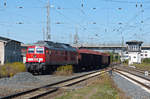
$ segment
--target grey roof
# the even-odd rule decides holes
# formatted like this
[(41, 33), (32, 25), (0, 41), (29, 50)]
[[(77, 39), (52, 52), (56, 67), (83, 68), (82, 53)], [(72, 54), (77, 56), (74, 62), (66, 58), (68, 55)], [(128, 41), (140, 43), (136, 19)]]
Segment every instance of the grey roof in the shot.
[(56, 43), (51, 41), (39, 41), (35, 43), (35, 45), (42, 46), (44, 46), (51, 49), (59, 50), (63, 50), (76, 51), (76, 48), (74, 48), (68, 44), (61, 43), (57, 43), (56, 41)]
[(6, 42), (13, 41), (20, 43), (22, 42), (18, 41), (4, 37), (0, 36), (0, 41)]
[(133, 40), (131, 41), (127, 41), (126, 44), (142, 44), (144, 42), (142, 41)]

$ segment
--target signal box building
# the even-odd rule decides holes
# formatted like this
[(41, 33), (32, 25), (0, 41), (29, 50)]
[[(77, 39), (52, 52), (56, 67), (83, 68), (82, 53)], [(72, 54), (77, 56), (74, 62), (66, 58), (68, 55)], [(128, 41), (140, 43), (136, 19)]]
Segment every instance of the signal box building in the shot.
[(130, 41), (126, 42), (127, 46), (127, 50), (129, 58), (129, 65), (135, 63), (141, 63), (141, 57), (142, 59), (141, 54), (141, 46), (143, 42), (141, 41)]
[(6, 63), (17, 62), (18, 62), (22, 61), (21, 56), (21, 42), (7, 38), (3, 37), (0, 36), (0, 65), (2, 65)]

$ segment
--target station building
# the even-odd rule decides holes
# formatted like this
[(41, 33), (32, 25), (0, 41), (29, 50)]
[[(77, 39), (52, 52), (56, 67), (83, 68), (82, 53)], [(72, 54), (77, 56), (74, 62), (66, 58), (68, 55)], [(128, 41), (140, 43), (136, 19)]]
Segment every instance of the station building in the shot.
[(21, 54), (21, 42), (7, 38), (3, 37), (0, 36), (0, 65), (2, 65), (6, 63), (17, 62), (21, 62), (22, 61)]
[(127, 43), (126, 41), (127, 47), (127, 51), (129, 59), (129, 65), (135, 63), (141, 63), (141, 59), (142, 59), (141, 55), (142, 49), (141, 51), (141, 46), (143, 42), (141, 41), (128, 41)]
[(142, 50), (141, 53), (141, 57), (142, 59), (146, 58), (150, 58), (150, 50)]

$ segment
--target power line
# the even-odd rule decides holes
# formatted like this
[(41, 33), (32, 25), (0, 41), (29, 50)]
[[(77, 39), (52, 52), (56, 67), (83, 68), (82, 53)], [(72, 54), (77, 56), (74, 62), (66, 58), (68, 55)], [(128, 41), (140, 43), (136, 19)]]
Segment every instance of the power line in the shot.
[(54, 9), (56, 12), (68, 20), (72, 23), (73, 22), (77, 25), (83, 28), (86, 28), (80, 24), (75, 22), (75, 20), (73, 20), (69, 17), (68, 17), (56, 9)]
[(140, 15), (141, 11), (138, 12), (140, 13), (135, 14), (126, 24), (122, 29), (122, 31), (123, 33), (132, 21), (133, 21)]
[(42, 3), (46, 3), (46, 0), (45, 1), (45, 2), (42, 0), (37, 0)]
[(121, 0), (102, 0), (105, 1), (117, 3), (131, 3), (129, 4), (136, 3), (147, 3), (145, 4), (150, 3), (150, 1), (133, 1)]

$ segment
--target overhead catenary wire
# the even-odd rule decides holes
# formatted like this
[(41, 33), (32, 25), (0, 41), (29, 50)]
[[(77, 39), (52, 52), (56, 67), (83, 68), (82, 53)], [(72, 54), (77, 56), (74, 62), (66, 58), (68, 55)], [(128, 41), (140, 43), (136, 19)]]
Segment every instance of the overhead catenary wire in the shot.
[[(82, 23), (83, 25), (83, 22), (77, 23), (75, 20), (73, 20), (69, 17), (60, 12), (60, 10), (71, 10), (75, 9), (81, 11), (82, 14), (84, 14), (86, 13), (82, 10), (84, 9), (79, 8), (81, 7), (77, 8), (74, 6), (74, 2), (73, 4), (74, 8), (66, 8), (58, 6), (58, 4), (56, 2), (55, 5), (59, 7), (55, 7), (55, 9), (54, 10), (59, 14), (63, 16), (64, 18), (69, 19), (69, 20), (72, 24), (73, 21), (76, 25), (74, 26), (78, 26), (77, 25), (83, 28), (84, 29), (86, 28), (82, 25), (80, 24)], [(82, 2), (83, 4), (83, 0), (81, 0)]]
[(123, 32), (127, 29), (131, 22), (133, 22), (141, 13), (141, 11), (140, 11), (134, 15), (129, 21), (128, 19), (128, 23), (127, 21), (125, 25), (122, 29), (121, 32)]
[[(73, 6), (67, 7), (55, 6), (55, 2), (54, 4), (54, 8), (52, 8), (52, 10), (62, 16), (59, 17), (62, 17), (64, 17), (68, 21), (70, 22), (68, 23), (67, 24), (65, 19), (65, 22), (63, 18), (59, 21), (63, 21), (63, 22), (60, 22), (56, 20), (53, 20), (58, 22), (52, 23), (53, 24), (58, 24), (72, 25), (72, 30), (77, 24), (80, 28), (80, 29), (82, 28), (88, 32), (89, 32), (90, 28), (92, 28), (92, 26), (89, 26), (89, 24), (94, 24), (93, 28), (94, 27), (96, 27), (101, 28), (100, 23), (99, 21), (99, 23), (95, 21), (95, 19), (93, 17), (89, 16), (93, 14), (90, 14), (89, 9), (93, 9), (88, 6), (90, 5), (87, 5), (87, 1), (85, 0), (78, 0), (80, 1), (80, 5), (76, 6), (72, 7)], [(145, 15), (141, 12), (137, 13), (135, 16), (131, 17), (131, 19), (123, 21), (126, 23), (123, 23), (122, 28), (120, 31), (124, 32), (129, 30), (134, 31), (134, 29), (142, 29), (142, 33), (143, 32), (147, 31), (142, 28), (147, 27), (149, 26), (145, 25), (148, 21), (144, 21)], [(142, 7), (143, 10), (145, 10), (144, 5), (146, 3), (148, 3), (148, 1), (143, 1), (141, 0), (137, 2), (132, 2), (132, 0), (103, 0), (101, 1), (106, 1), (113, 4), (116, 3), (125, 3), (123, 4), (129, 3), (133, 4), (138, 7)], [(81, 17), (84, 20), (79, 21), (73, 18), (69, 17), (69, 15), (62, 12), (60, 11), (63, 10), (74, 10), (72, 9), (79, 10), (78, 12), (80, 12), (82, 14)], [(41, 23), (42, 25), (46, 23), (45, 21), (41, 22), (35, 22), (29, 19), (29, 20), (23, 20), (28, 18), (26, 18), (26, 15), (21, 15), (22, 13), (17, 15), (17, 13), (14, 13), (19, 17), (17, 18), (21, 17), (20, 20), (20, 22), (12, 23), (14, 24), (18, 23), (29, 24), (36, 24)], [(48, 0), (37, 0), (41, 5), (40, 5), (36, 7), (36, 5), (30, 6), (29, 9), (32, 8), (46, 8), (45, 6), (41, 6), (44, 4), (46, 4), (46, 2), (44, 2)], [(28, 7), (26, 6), (19, 6), (21, 7), (14, 6), (14, 8), (23, 9), (25, 9)], [(109, 18), (111, 17), (109, 16), (110, 17), (104, 19), (109, 20), (107, 23), (108, 26), (108, 23), (111, 27), (112, 26)], [(96, 12), (94, 13), (98, 13), (98, 11), (99, 11), (96, 6), (92, 7), (97, 9), (93, 10)], [(10, 7), (7, 4), (7, 8), (13, 8), (12, 6)], [(9, 24), (9, 22), (4, 22), (4, 24)], [(104, 27), (105, 23), (101, 23)], [(131, 25), (135, 25), (135, 27), (131, 27)], [(117, 29), (116, 29), (112, 32), (116, 32)], [(108, 29), (105, 31), (110, 32)], [(122, 6), (118, 7), (121, 8), (122, 8)], [(7, 1), (9, 0), (5, 0), (3, 1)], [(107, 8), (105, 9), (108, 9), (108, 5)], [(100, 6), (99, 9), (101, 9)], [(133, 21), (137, 20), (136, 21), (136, 22)], [(129, 32), (126, 33), (129, 34)], [(32, 22), (27, 22), (30, 21)], [(105, 28), (107, 27), (106, 25)], [(59, 3), (58, 1), (57, 3)], [(142, 6), (141, 4), (142, 2)], [(31, 17), (29, 17), (27, 16), (29, 18)], [(103, 26), (102, 28), (104, 28)], [(110, 26), (109, 28), (111, 28)], [(84, 32), (83, 30), (82, 32)], [(74, 6), (74, 3), (73, 4)], [(137, 19), (138, 18), (140, 19)], [(88, 22), (89, 21), (91, 22)], [(143, 23), (140, 23), (141, 22)], [(132, 23), (134, 24), (131, 24)]]
[(104, 1), (117, 3), (131, 3), (129, 4), (138, 3), (144, 3), (142, 4), (146, 3), (150, 3), (150, 1), (149, 0), (145, 1), (137, 1), (125, 0), (101, 0)]
[[(69, 9), (72, 10), (73, 9), (79, 10), (85, 16), (83, 17), (83, 21), (82, 22), (80, 22), (80, 24), (82, 23), (82, 24), (86, 22), (83, 22), (85, 20), (87, 19), (85, 17), (88, 17), (91, 20), (91, 23), (88, 23), (84, 25), (88, 25), (88, 24), (96, 24), (96, 22), (95, 21), (93, 21), (93, 19), (90, 17), (91, 16), (84, 11), (84, 7), (86, 10), (88, 9), (91, 10), (91, 8), (87, 8), (87, 4), (85, 3), (85, 0), (80, 0), (81, 2), (80, 3), (81, 3), (81, 5), (80, 8), (62, 8), (62, 7), (59, 7), (59, 9), (58, 8), (55, 9), (58, 11), (58, 10), (67, 10)], [(55, 4), (56, 5), (57, 3)], [(63, 14), (63, 13), (60, 13)], [(75, 4), (73, 3), (73, 4)], [(57, 6), (59, 6), (57, 5)], [(85, 5), (83, 6), (83, 5)], [(102, 8), (102, 9), (104, 9)], [(75, 7), (75, 6), (74, 7)], [(85, 7), (86, 7), (86, 8)], [(58, 10), (57, 9), (58, 9)], [(60, 12), (60, 11), (59, 12)], [(83, 27), (83, 26), (82, 27)]]
[[(134, 33), (132, 37), (134, 39), (134, 38), (140, 39), (143, 36), (142, 33), (143, 32), (144, 24), (145, 21), (143, 20), (143, 12), (144, 12), (143, 5), (141, 3), (139, 4), (138, 5), (136, 4), (136, 8), (138, 8), (139, 11), (140, 11), (139, 17), (141, 18), (137, 21), (139, 25), (136, 24), (136, 27), (134, 28), (134, 30), (137, 29), (139, 27), (139, 33)], [(131, 36), (130, 39), (131, 39)], [(132, 30), (133, 31), (133, 30)], [(134, 37), (134, 38), (133, 37)]]
[(83, 26), (79, 23), (78, 23), (74, 20), (69, 17), (68, 17), (56, 9), (54, 9), (56, 12), (71, 22), (71, 23), (74, 22), (75, 26), (77, 25), (83, 28), (86, 28)]

